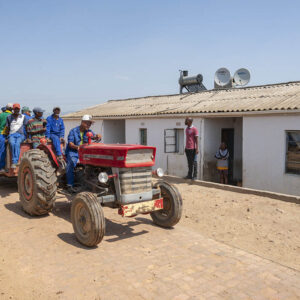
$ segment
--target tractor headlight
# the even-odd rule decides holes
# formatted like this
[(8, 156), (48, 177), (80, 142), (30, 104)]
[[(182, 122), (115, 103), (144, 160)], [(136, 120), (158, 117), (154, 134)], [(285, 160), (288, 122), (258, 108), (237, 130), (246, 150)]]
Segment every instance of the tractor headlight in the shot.
[(159, 177), (163, 177), (164, 176), (164, 172), (162, 168), (158, 168), (156, 171), (156, 175)]
[(99, 172), (98, 179), (100, 183), (107, 183), (107, 182), (109, 178), (107, 173), (105, 172), (101, 172), (100, 174)]

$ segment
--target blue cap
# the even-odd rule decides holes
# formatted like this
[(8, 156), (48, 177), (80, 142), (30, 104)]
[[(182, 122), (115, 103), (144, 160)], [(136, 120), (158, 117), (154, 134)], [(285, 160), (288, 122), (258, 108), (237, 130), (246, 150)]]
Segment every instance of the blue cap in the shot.
[(5, 106), (1, 108), (2, 112), (5, 112), (6, 110), (6, 106)]
[(42, 113), (46, 110), (43, 110), (43, 109), (39, 107), (35, 107), (33, 110), (34, 113)]

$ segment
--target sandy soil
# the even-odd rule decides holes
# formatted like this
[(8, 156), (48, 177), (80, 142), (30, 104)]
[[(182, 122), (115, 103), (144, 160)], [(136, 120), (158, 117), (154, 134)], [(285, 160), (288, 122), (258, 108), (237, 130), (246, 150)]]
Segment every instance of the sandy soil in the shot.
[[(74, 287), (84, 284), (90, 291), (80, 290), (83, 294), (77, 299), (87, 299), (85, 293), (93, 294), (94, 276), (107, 276), (114, 265), (115, 272), (119, 271), (119, 266), (114, 263), (117, 256), (113, 256), (115, 250), (126, 252), (131, 248), (139, 249), (134, 235), (144, 234), (145, 240), (151, 245), (156, 242), (149, 239), (150, 233), (159, 232), (159, 228), (151, 227), (153, 222), (144, 218), (142, 223), (136, 219), (119, 221), (120, 217), (112, 210), (105, 208), (108, 225), (104, 243), (98, 249), (91, 251), (80, 245), (74, 237), (72, 226), (70, 222), (70, 205), (66, 204), (63, 198), (59, 200), (54, 212), (47, 217), (31, 218), (22, 211), (18, 198), (16, 183), (10, 180), (4, 180), (0, 178), (0, 214), (1, 218), (0, 251), (0, 299), (69, 299), (66, 293), (71, 294)], [(173, 181), (183, 196), (183, 215), (178, 227), (183, 228), (185, 233), (193, 236), (194, 232), (210, 238), (300, 271), (300, 205), (258, 196), (238, 193), (200, 186), (178, 179)], [(98, 268), (89, 262), (96, 261), (102, 256), (107, 261)], [(141, 232), (128, 225), (137, 223)], [(111, 240), (120, 240), (120, 243), (112, 243)], [(104, 254), (110, 252), (112, 258)], [(102, 299), (111, 299), (109, 294), (108, 296)], [(110, 289), (101, 290), (109, 293)], [(44, 263), (48, 267), (42, 267)], [(89, 299), (101, 299), (95, 297)], [(116, 233), (120, 236), (115, 238)], [(115, 279), (113, 274), (113, 283)]]
[(182, 224), (193, 228), (202, 234), (213, 239), (220, 241), (232, 246), (239, 248), (289, 267), (300, 270), (300, 205), (260, 196), (226, 191), (219, 189), (203, 187), (180, 179), (174, 179), (168, 181), (176, 184), (183, 197), (184, 206)]

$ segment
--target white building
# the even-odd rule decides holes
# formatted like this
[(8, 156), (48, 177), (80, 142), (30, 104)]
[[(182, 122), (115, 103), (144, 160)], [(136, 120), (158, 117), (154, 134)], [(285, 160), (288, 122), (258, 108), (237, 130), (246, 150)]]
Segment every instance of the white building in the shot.
[(199, 168), (199, 179), (218, 182), (215, 155), (221, 141), (225, 141), (228, 146), (231, 158), (230, 175), (231, 182), (241, 184), (245, 187), (296, 195), (300, 195), (300, 82), (286, 83), (233, 89), (213, 90), (195, 93), (147, 97), (121, 100), (114, 100), (70, 114), (64, 116), (67, 134), (71, 128), (79, 125), (81, 116), (85, 114), (91, 114), (96, 122), (93, 126), (94, 131), (103, 135), (103, 142), (108, 143), (146, 144), (157, 147), (156, 165), (161, 167), (169, 174), (180, 176), (185, 176), (187, 172), (187, 164), (184, 152), (184, 121), (187, 116), (192, 116), (199, 133), (200, 154), (198, 158)]

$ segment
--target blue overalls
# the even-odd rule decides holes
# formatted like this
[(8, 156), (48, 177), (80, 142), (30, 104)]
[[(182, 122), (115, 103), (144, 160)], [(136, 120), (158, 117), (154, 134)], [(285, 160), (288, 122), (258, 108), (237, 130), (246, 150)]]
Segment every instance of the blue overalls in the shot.
[(0, 169), (3, 169), (5, 166), (6, 153), (5, 142), (5, 135), (2, 135), (0, 132)]
[[(78, 155), (78, 151), (69, 147), (69, 143), (71, 142), (78, 147), (81, 143), (80, 128), (80, 126), (73, 128), (69, 133), (68, 138), (68, 142), (66, 150), (67, 164), (66, 172), (67, 180), (67, 184), (71, 186), (75, 185), (74, 184), (74, 170), (78, 162), (79, 157)], [(83, 139), (83, 143), (88, 143), (88, 139), (86, 135), (87, 132), (92, 132), (94, 136), (95, 135), (92, 130), (88, 130), (84, 132)]]
[(57, 156), (61, 156), (62, 155), (61, 148), (60, 138), (64, 138), (65, 132), (65, 127), (62, 118), (55, 119), (53, 115), (52, 115), (47, 118), (47, 120), (46, 131), (45, 136), (50, 139), (51, 139)]
[[(17, 164), (19, 160), (21, 143), (25, 140), (24, 131), (24, 127), (26, 127), (28, 121), (27, 120), (23, 115), (19, 114), (15, 120), (15, 115), (11, 114), (7, 118), (6, 126), (9, 128), (9, 132), (8, 141), (10, 145), (11, 152), (12, 158), (12, 164)], [(17, 122), (15, 126), (14, 124), (19, 118), (22, 122), (21, 126)], [(14, 129), (13, 133), (11, 133), (13, 129)]]

